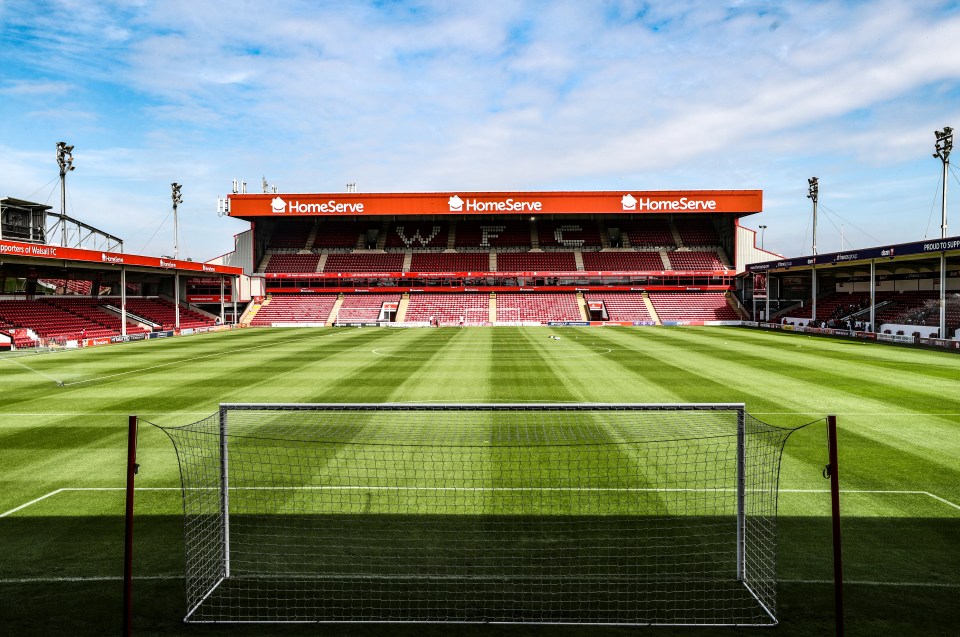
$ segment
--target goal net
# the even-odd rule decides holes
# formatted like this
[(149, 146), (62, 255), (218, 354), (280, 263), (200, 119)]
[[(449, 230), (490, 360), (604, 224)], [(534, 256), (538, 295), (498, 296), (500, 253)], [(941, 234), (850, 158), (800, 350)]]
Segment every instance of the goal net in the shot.
[(485, 307), (481, 308), (465, 308), (465, 322), (469, 325), (483, 325), (490, 322), (489, 312), (489, 308)]
[(183, 427), (164, 429), (175, 444), (180, 464), (185, 515), (187, 622), (463, 622), (715, 625), (767, 625), (776, 623), (776, 523), (778, 476), (782, 447), (792, 431), (768, 425), (746, 414), (742, 405), (502, 404), (478, 405), (392, 404), (226, 405), (211, 417)]

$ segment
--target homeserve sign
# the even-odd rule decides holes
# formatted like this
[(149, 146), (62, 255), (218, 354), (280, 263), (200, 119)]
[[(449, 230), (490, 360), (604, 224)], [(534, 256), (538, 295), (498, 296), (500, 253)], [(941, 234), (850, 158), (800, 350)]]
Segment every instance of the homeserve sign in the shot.
[(717, 209), (717, 204), (715, 200), (696, 200), (683, 197), (673, 200), (657, 200), (648, 198), (638, 199), (628, 193), (621, 198), (622, 207), (624, 211), (696, 211), (700, 210), (707, 211), (712, 211)]
[(298, 201), (286, 202), (281, 197), (275, 197), (271, 202), (271, 209), (274, 214), (294, 213), (299, 214), (322, 213), (364, 213), (364, 203), (342, 203), (332, 199), (326, 202), (320, 203), (302, 203)]
[(542, 202), (538, 201), (532, 201), (528, 202), (520, 201), (510, 198), (498, 201), (479, 201), (476, 199), (463, 199), (457, 195), (454, 195), (448, 199), (448, 203), (450, 212), (538, 212), (542, 211)]
[[(713, 200), (696, 200), (685, 197), (673, 200), (638, 199), (629, 193), (620, 198), (623, 211), (713, 211), (717, 209), (717, 202)], [(449, 211), (454, 212), (542, 212), (542, 202), (538, 201), (526, 202), (518, 201), (511, 198), (500, 201), (490, 201), (486, 202), (469, 199), (465, 200), (456, 194), (448, 199)]]

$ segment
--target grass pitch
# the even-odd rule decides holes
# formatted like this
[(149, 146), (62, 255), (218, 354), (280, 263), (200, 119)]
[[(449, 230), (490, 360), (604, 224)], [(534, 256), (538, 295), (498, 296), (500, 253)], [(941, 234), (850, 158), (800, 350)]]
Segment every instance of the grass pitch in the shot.
[[(949, 635), (960, 625), (960, 356), (955, 354), (728, 328), (471, 328), (406, 330), (369, 329), (249, 330), (78, 351), (0, 358), (4, 398), (0, 428), (0, 629), (4, 634), (99, 634), (119, 631), (126, 420), (130, 413), (162, 425), (183, 425), (215, 412), (219, 402), (557, 402), (745, 402), (750, 413), (772, 424), (795, 426), (834, 412), (839, 418), (848, 635)], [(833, 630), (828, 483), (820, 476), (827, 454), (822, 426), (796, 432), (787, 445), (781, 474), (780, 525), (780, 635), (828, 634)], [(224, 634), (225, 628), (184, 626), (183, 544), (176, 458), (166, 435), (144, 426), (140, 438), (136, 536), (135, 629), (138, 634)], [(323, 632), (348, 635), (493, 634), (610, 635), (638, 629), (576, 627), (394, 626), (328, 626)], [(317, 627), (228, 627), (230, 634), (316, 634)], [(730, 634), (734, 629), (656, 629), (659, 634)]]

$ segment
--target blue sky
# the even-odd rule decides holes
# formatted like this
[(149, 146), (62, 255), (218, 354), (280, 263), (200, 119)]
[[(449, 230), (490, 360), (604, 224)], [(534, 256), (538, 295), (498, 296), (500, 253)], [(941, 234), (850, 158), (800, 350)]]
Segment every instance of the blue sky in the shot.
[[(841, 225), (849, 248), (939, 236), (939, 161), (933, 158), (934, 130), (960, 125), (960, 7), (957, 2), (755, 2), (743, 1), (345, 2), (0, 0), (0, 194), (57, 204), (55, 143), (75, 144), (75, 171), (68, 176), (68, 213), (125, 239), (127, 252), (171, 254), (170, 182), (183, 183), (181, 255), (204, 260), (227, 251), (246, 223), (216, 216), (216, 202), (238, 177), (256, 191), (263, 175), (282, 192), (338, 192), (354, 181), (360, 191), (763, 189), (766, 210), (745, 223), (767, 225), (765, 247), (790, 255), (810, 253), (810, 215), (806, 178), (820, 177), (819, 251), (839, 250)], [(950, 235), (960, 235), (960, 171), (950, 175)]]

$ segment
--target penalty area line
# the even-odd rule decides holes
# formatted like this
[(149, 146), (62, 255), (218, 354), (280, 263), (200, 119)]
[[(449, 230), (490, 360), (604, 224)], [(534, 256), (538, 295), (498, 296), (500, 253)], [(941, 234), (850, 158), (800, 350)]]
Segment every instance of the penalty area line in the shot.
[(53, 377), (37, 370), (31, 367), (19, 362), (13, 358), (4, 358), (0, 360), (4, 360), (17, 365), (29, 371), (37, 374), (42, 376), (47, 379), (59, 384), (61, 383), (61, 380)]
[[(0, 514), (1, 519), (58, 494), (65, 492), (94, 492), (117, 491), (125, 491), (126, 487), (69, 487), (65, 488), (60, 488), (11, 509)], [(134, 491), (180, 491), (181, 487), (137, 487)]]
[[(88, 379), (63, 383), (62, 387), (69, 387), (108, 379), (162, 368), (214, 357), (224, 357), (233, 354), (242, 354), (254, 350), (270, 347), (275, 347), (274, 343), (261, 344), (231, 351), (216, 352), (189, 358), (172, 361), (151, 366), (145, 367)], [(322, 333), (318, 335), (311, 335), (292, 341), (297, 342), (305, 340), (322, 338), (331, 336), (336, 333)]]

